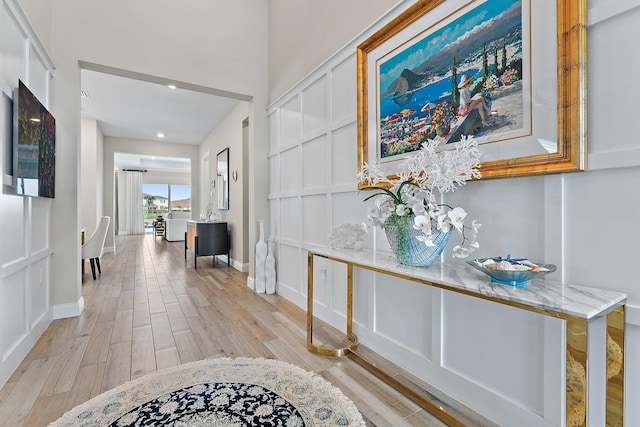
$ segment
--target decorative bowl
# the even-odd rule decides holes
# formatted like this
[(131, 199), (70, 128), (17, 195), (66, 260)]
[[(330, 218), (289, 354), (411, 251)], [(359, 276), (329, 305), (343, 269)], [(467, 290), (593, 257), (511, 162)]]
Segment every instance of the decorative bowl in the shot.
[(509, 285), (515, 287), (522, 287), (526, 286), (528, 281), (556, 271), (557, 267), (551, 264), (538, 264), (538, 266), (546, 269), (549, 271), (513, 271), (492, 269), (484, 267), (478, 264), (491, 259), (498, 260), (502, 258), (483, 258), (465, 262), (473, 267), (490, 276), (491, 282), (503, 285)]

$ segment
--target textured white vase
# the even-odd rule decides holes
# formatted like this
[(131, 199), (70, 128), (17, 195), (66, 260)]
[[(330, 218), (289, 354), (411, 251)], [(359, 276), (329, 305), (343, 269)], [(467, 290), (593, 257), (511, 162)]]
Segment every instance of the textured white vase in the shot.
[(256, 244), (255, 259), (255, 291), (258, 293), (265, 293), (266, 287), (265, 266), (267, 255), (267, 245), (264, 239), (264, 220), (259, 220), (259, 231), (260, 235), (258, 243)]
[(269, 249), (265, 264), (266, 293), (269, 294), (274, 294), (276, 289), (276, 274), (275, 259), (273, 254), (274, 250), (274, 245), (272, 241), (269, 241), (268, 247)]

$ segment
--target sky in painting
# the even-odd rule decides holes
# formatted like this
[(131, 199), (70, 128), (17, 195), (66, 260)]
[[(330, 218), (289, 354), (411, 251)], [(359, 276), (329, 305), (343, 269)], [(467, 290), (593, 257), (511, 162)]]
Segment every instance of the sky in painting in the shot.
[(445, 46), (455, 41), (478, 25), (491, 19), (503, 12), (521, 0), (487, 0), (464, 15), (460, 17), (409, 47), (401, 47), (403, 51), (388, 59), (384, 58), (379, 67), (380, 83), (380, 91), (384, 92), (393, 81), (398, 78), (403, 70), (416, 68), (432, 55), (438, 52)]

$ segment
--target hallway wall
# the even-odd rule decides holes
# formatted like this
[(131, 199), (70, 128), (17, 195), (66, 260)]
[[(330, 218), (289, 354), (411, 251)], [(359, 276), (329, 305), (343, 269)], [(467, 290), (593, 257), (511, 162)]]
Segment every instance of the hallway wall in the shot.
[[(588, 170), (581, 173), (472, 182), (444, 199), (449, 205), (463, 205), (470, 216), (483, 224), (478, 239), (480, 246), (474, 257), (516, 254), (558, 265), (558, 271), (551, 278), (569, 283), (628, 292), (626, 324), (625, 422), (640, 420), (640, 407), (632, 404), (640, 399), (640, 366), (634, 362), (640, 354), (640, 291), (637, 284), (635, 242), (640, 240), (640, 229), (634, 225), (640, 202), (635, 196), (640, 178), (640, 148), (632, 116), (640, 90), (636, 85), (616, 84), (640, 64), (633, 41), (639, 37), (640, 1), (622, 0), (613, 7), (605, 0), (588, 1), (587, 92)], [(501, 425), (559, 425), (562, 417), (562, 322), (539, 316), (355, 269), (354, 330), (364, 344)], [(356, 189), (356, 46), (413, 3), (404, 1), (306, 76), (294, 53), (274, 45), (270, 55), (285, 64), (291, 62), (301, 79), (270, 106), (269, 189), (271, 228), (277, 231), (279, 268), (278, 292), (302, 307), (306, 306), (307, 249), (327, 245), (327, 235), (332, 226), (366, 221), (364, 194)], [(344, 266), (326, 261), (319, 266), (313, 281), (319, 287), (314, 295), (316, 315), (337, 327), (344, 328), (346, 283)], [(369, 234), (366, 246), (386, 254), (389, 250), (384, 234), (378, 230)], [(298, 22), (288, 25), (285, 13), (270, 18), (281, 23), (280, 34), (296, 33)], [(351, 17), (333, 9), (332, 23), (335, 27), (349, 26)], [(322, 49), (322, 39), (305, 38), (305, 49)], [(443, 256), (444, 263), (463, 262), (452, 259), (450, 247)], [(277, 90), (280, 85), (272, 80), (270, 89)]]

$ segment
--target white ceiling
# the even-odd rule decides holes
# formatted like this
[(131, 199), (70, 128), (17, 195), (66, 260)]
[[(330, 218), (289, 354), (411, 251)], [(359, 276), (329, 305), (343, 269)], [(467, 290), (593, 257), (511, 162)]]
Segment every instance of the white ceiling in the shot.
[[(181, 88), (179, 82), (176, 89), (171, 89), (167, 85), (91, 70), (83, 69), (81, 73), (81, 83), (82, 97), (82, 118), (96, 119), (105, 137), (128, 138), (149, 141), (162, 141), (196, 145), (200, 144), (237, 104), (238, 99), (214, 95), (195, 90)], [(163, 169), (161, 162), (154, 166), (154, 159), (150, 156), (118, 155), (116, 159), (115, 167), (144, 167), (148, 169)], [(166, 169), (184, 168), (184, 162), (172, 161), (164, 159)], [(157, 135), (160, 131), (166, 136), (160, 139)]]

